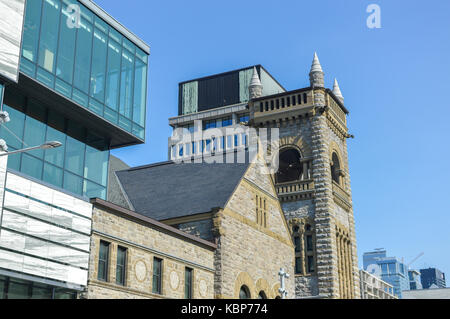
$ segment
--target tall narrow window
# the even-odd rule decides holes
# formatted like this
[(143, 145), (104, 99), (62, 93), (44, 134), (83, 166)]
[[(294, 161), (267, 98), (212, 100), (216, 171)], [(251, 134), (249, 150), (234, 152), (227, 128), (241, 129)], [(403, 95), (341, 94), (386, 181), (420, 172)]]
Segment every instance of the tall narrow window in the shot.
[(99, 101), (103, 103), (104, 102), (105, 94), (106, 62), (106, 59), (108, 48), (107, 44), (108, 40), (107, 35), (97, 28), (94, 28), (94, 37), (92, 57), (92, 67), (90, 77), (90, 96), (95, 98)]
[(256, 215), (256, 223), (261, 226), (266, 227), (267, 227), (267, 207), (266, 200), (261, 197), (257, 195), (256, 196), (256, 209), (255, 207)]
[(256, 220), (257, 224), (260, 224), (260, 212), (259, 197), (260, 196), (256, 195), (256, 206), (255, 210), (256, 214)]
[(300, 237), (296, 236), (295, 238), (294, 236), (295, 252), (301, 252), (301, 241)]
[(313, 244), (312, 235), (307, 235), (306, 238), (306, 245), (307, 251), (313, 251)]
[(119, 246), (118, 247), (117, 254), (116, 275), (116, 283), (120, 285), (125, 285), (126, 265), (127, 249), (123, 247)]
[(314, 259), (313, 256), (307, 256), (307, 269), (308, 273), (311, 273), (315, 271), (314, 263)]
[(185, 299), (192, 299), (193, 291), (193, 269), (186, 267), (185, 270)]
[(98, 268), (98, 279), (103, 281), (107, 281), (108, 279), (109, 258), (109, 253), (110, 243), (104, 241), (100, 241), (99, 255)]
[(154, 256), (153, 265), (153, 281), (152, 292), (158, 294), (162, 294), (162, 259), (155, 257)]
[[(59, 37), (58, 55), (57, 60), (56, 75), (61, 79), (70, 84), (72, 83), (73, 71), (75, 55), (75, 50), (76, 28), (72, 28), (68, 26), (66, 22), (70, 17), (70, 12), (69, 8), (70, 2), (65, 0), (63, 3), (61, 18), (61, 23)], [(71, 92), (67, 92), (68, 96)]]
[(26, 1), (26, 14), (24, 24), (24, 28), (22, 46), (22, 55), (26, 58), (31, 61), (36, 62), (37, 50), (37, 45), (39, 37), (42, 0), (37, 0), (33, 1)]
[(306, 271), (307, 273), (311, 273), (315, 272), (315, 263), (314, 265), (315, 259), (314, 243), (313, 232), (313, 228), (310, 224), (306, 224), (305, 227), (304, 243), (305, 247), (305, 251)]
[(295, 273), (298, 274), (302, 274), (302, 266), (301, 257), (296, 257), (295, 260)]
[(85, 93), (89, 93), (90, 77), (90, 70), (92, 53), (92, 49), (93, 27), (87, 20), (82, 17), (80, 24), (80, 28), (77, 29), (77, 37), (76, 42), (77, 42), (75, 54), (74, 81), (74, 85), (80, 90)]
[(267, 227), (267, 212), (266, 199), (264, 199), (263, 212), (263, 221), (262, 225), (265, 227)]
[(54, 73), (55, 65), (57, 44), (58, 40), (59, 18), (61, 6), (59, 1), (45, 1), (43, 7), (43, 16), (46, 18), (42, 20), (39, 47), (39, 57), (38, 62), (39, 66), (49, 72)]

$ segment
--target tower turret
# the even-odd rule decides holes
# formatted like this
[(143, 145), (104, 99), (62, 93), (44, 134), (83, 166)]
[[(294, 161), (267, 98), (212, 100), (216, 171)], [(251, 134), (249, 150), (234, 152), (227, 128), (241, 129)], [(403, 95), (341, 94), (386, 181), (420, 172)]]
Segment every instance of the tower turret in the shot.
[(310, 78), (310, 85), (312, 88), (317, 87), (324, 87), (324, 73), (320, 64), (320, 62), (316, 53), (317, 52), (315, 52), (309, 76)]
[(253, 68), (253, 73), (251, 81), (249, 87), (249, 95), (250, 99), (252, 99), (257, 98), (262, 96), (262, 91), (263, 87), (259, 78), (258, 73), (256, 69), (256, 67)]
[(332, 92), (333, 92), (336, 97), (343, 103), (344, 103), (344, 98), (339, 87), (339, 85), (336, 78), (335, 78)]

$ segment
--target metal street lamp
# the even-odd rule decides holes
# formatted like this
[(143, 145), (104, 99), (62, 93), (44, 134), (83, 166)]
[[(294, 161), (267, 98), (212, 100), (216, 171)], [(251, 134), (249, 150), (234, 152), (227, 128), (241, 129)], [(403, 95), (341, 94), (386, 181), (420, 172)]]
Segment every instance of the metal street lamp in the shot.
[[(16, 150), (9, 152), (6, 151), (0, 154), (0, 156), (11, 155), (13, 154), (25, 152), (38, 149), (50, 149), (59, 147), (63, 144), (61, 142), (57, 141), (50, 141), (38, 146), (30, 147), (22, 149)], [(0, 140), (0, 144), (2, 140)]]

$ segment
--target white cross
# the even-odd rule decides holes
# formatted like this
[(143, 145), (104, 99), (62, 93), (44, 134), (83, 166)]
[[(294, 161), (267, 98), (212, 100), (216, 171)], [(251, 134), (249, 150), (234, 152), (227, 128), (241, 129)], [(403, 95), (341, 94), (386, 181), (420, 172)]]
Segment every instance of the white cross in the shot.
[(282, 299), (286, 299), (288, 293), (285, 288), (285, 279), (289, 278), (290, 277), (288, 273), (287, 274), (283, 268), (281, 268), (278, 274), (280, 278), (280, 282), (281, 288), (278, 289), (278, 291), (281, 295)]

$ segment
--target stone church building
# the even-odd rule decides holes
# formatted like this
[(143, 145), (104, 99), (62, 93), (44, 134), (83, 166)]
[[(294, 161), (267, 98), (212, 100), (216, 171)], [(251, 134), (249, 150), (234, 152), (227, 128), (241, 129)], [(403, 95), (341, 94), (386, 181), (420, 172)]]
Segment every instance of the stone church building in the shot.
[[(260, 65), (180, 83), (178, 116), (168, 120), (174, 131), (168, 149), (169, 161), (138, 167), (130, 168), (118, 159), (111, 159), (109, 178), (108, 202), (94, 199), (90, 266), (87, 298), (280, 298), (286, 292), (288, 298), (360, 298), (359, 277), (348, 162), (347, 139), (351, 137), (347, 127), (347, 110), (336, 79), (332, 90), (325, 88), (324, 73), (315, 53), (310, 73), (310, 86), (288, 92)], [(281, 288), (280, 268), (289, 274)], [(269, 128), (270, 142), (263, 147), (265, 134)]]

